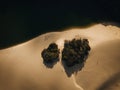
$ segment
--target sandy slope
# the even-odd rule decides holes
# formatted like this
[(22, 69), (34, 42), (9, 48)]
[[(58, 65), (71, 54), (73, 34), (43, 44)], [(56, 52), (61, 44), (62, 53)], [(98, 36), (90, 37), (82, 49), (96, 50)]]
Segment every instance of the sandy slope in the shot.
[[(76, 80), (78, 84), (82, 86), (85, 90), (118, 90), (120, 89), (120, 59), (120, 40), (118, 41), (119, 40), (115, 40), (111, 41), (108, 41), (99, 45), (92, 50), (93, 54), (92, 52), (86, 62), (85, 66), (80, 73), (79, 71), (78, 74), (76, 76)], [(112, 89), (111, 85), (112, 85), (115, 87)], [(113, 80), (114, 78), (114, 82)]]
[[(77, 29), (72, 29), (62, 32), (53, 32), (44, 34), (27, 42), (7, 49), (1, 50), (0, 51), (0, 90), (80, 90), (79, 85), (86, 90), (97, 90), (95, 89), (101, 90), (101, 88), (104, 90), (118, 90), (118, 88), (120, 88), (119, 82), (120, 84), (120, 79), (119, 75), (120, 71), (119, 72), (120, 67), (119, 62), (120, 64), (120, 54), (117, 52), (120, 52), (120, 28), (118, 28), (114, 26), (108, 26), (106, 27), (100, 24), (96, 25), (95, 25), (88, 28)], [(75, 37), (77, 38), (81, 37), (82, 38), (88, 38), (90, 42), (90, 47), (91, 45), (92, 49), (84, 67), (81, 71), (71, 77), (68, 77), (65, 72), (64, 69), (61, 64), (61, 61), (56, 64), (55, 64), (53, 68), (47, 68), (43, 63), (43, 61), (41, 57), (41, 51), (45, 48), (52, 42), (56, 42), (61, 50), (63, 47), (63, 43), (65, 39), (71, 39)], [(116, 84), (112, 83), (111, 78)], [(117, 80), (114, 79), (115, 75), (117, 78)], [(107, 88), (112, 88), (110, 89), (105, 89)]]

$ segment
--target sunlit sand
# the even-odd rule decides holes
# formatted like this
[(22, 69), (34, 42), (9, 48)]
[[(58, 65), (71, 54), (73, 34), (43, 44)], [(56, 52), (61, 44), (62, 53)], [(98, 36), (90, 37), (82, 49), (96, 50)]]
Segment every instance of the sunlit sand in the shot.
[[(60, 32), (52, 32), (41, 35), (33, 39), (26, 42), (6, 49), (0, 50), (0, 90), (119, 90), (120, 88), (120, 28), (119, 28), (115, 26), (108, 25), (110, 26), (106, 26), (99, 24), (95, 25), (94, 25), (87, 28), (73, 28)], [(44, 65), (43, 60), (41, 56), (41, 53), (44, 48), (48, 47), (49, 44), (53, 42), (57, 43), (61, 51), (62, 49), (64, 44), (64, 40), (70, 40), (74, 38), (87, 38), (91, 47), (91, 50), (83, 68), (79, 71), (72, 74), (71, 77), (68, 77), (61, 63), (61, 60), (54, 65), (53, 68), (48, 68)]]

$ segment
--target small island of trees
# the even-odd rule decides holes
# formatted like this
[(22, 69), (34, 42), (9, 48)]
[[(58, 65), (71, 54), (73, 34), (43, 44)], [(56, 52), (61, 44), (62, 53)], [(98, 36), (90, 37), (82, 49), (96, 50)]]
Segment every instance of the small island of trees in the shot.
[(48, 47), (48, 48), (43, 50), (41, 54), (42, 58), (43, 58), (44, 62), (48, 63), (52, 63), (59, 60), (59, 54), (60, 52), (56, 43), (51, 43)]
[[(61, 58), (62, 62), (65, 62), (66, 66), (71, 67), (69, 66), (74, 66), (76, 64), (81, 64), (85, 62), (85, 60), (89, 53), (90, 49), (91, 49), (89, 45), (89, 41), (86, 39), (73, 39), (71, 40), (65, 40), (64, 45), (64, 47), (62, 51), (62, 56)], [(58, 61), (59, 59), (60, 49), (59, 51), (58, 47), (56, 43), (51, 43), (48, 47), (48, 48), (43, 50), (41, 54), (42, 58), (43, 58), (44, 62), (48, 63), (52, 63)]]
[(89, 43), (87, 39), (72, 39), (74, 40), (69, 41), (71, 40), (65, 40), (64, 47), (62, 51), (62, 59), (68, 67), (72, 66), (76, 64), (80, 64), (84, 63), (85, 59), (88, 55), (91, 48), (90, 49)]

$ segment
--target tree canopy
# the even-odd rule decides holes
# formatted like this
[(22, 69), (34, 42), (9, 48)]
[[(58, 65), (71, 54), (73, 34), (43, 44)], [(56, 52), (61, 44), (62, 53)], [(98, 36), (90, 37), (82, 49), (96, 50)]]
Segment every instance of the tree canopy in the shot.
[(89, 41), (86, 39), (72, 39), (71, 41), (69, 40), (65, 40), (64, 47), (62, 51), (62, 60), (66, 62), (64, 63), (68, 66), (72, 66), (76, 64), (80, 64), (84, 62), (85, 60), (85, 56), (86, 58), (89, 53), (90, 49), (91, 49), (89, 45)]
[(57, 45), (58, 44), (52, 43), (48, 46), (48, 48), (43, 50), (41, 54), (42, 58), (43, 58), (44, 62), (51, 63), (55, 61), (55, 60), (59, 60), (59, 54), (60, 52)]

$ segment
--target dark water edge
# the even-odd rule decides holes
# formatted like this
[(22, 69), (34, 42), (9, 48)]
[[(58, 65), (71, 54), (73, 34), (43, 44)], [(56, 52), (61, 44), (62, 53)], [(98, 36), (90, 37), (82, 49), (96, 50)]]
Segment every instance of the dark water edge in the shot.
[[(114, 22), (110, 24), (115, 24), (116, 26), (120, 26), (120, 12), (119, 1), (103, 0), (99, 1), (89, 0), (91, 1), (82, 0), (84, 1), (74, 2), (58, 2), (60, 3), (54, 2), (54, 4), (51, 2), (44, 2), (42, 3), (38, 1), (39, 2), (15, 2), (5, 1), (2, 3), (0, 3), (0, 49), (3, 49), (17, 44), (22, 43), (31, 39), (47, 32), (60, 31), (64, 30), (71, 27), (88, 27), (93, 24), (97, 23), (101, 23), (105, 24), (103, 25), (110, 25), (107, 22)], [(106, 22), (107, 23), (104, 23), (102, 22)]]

